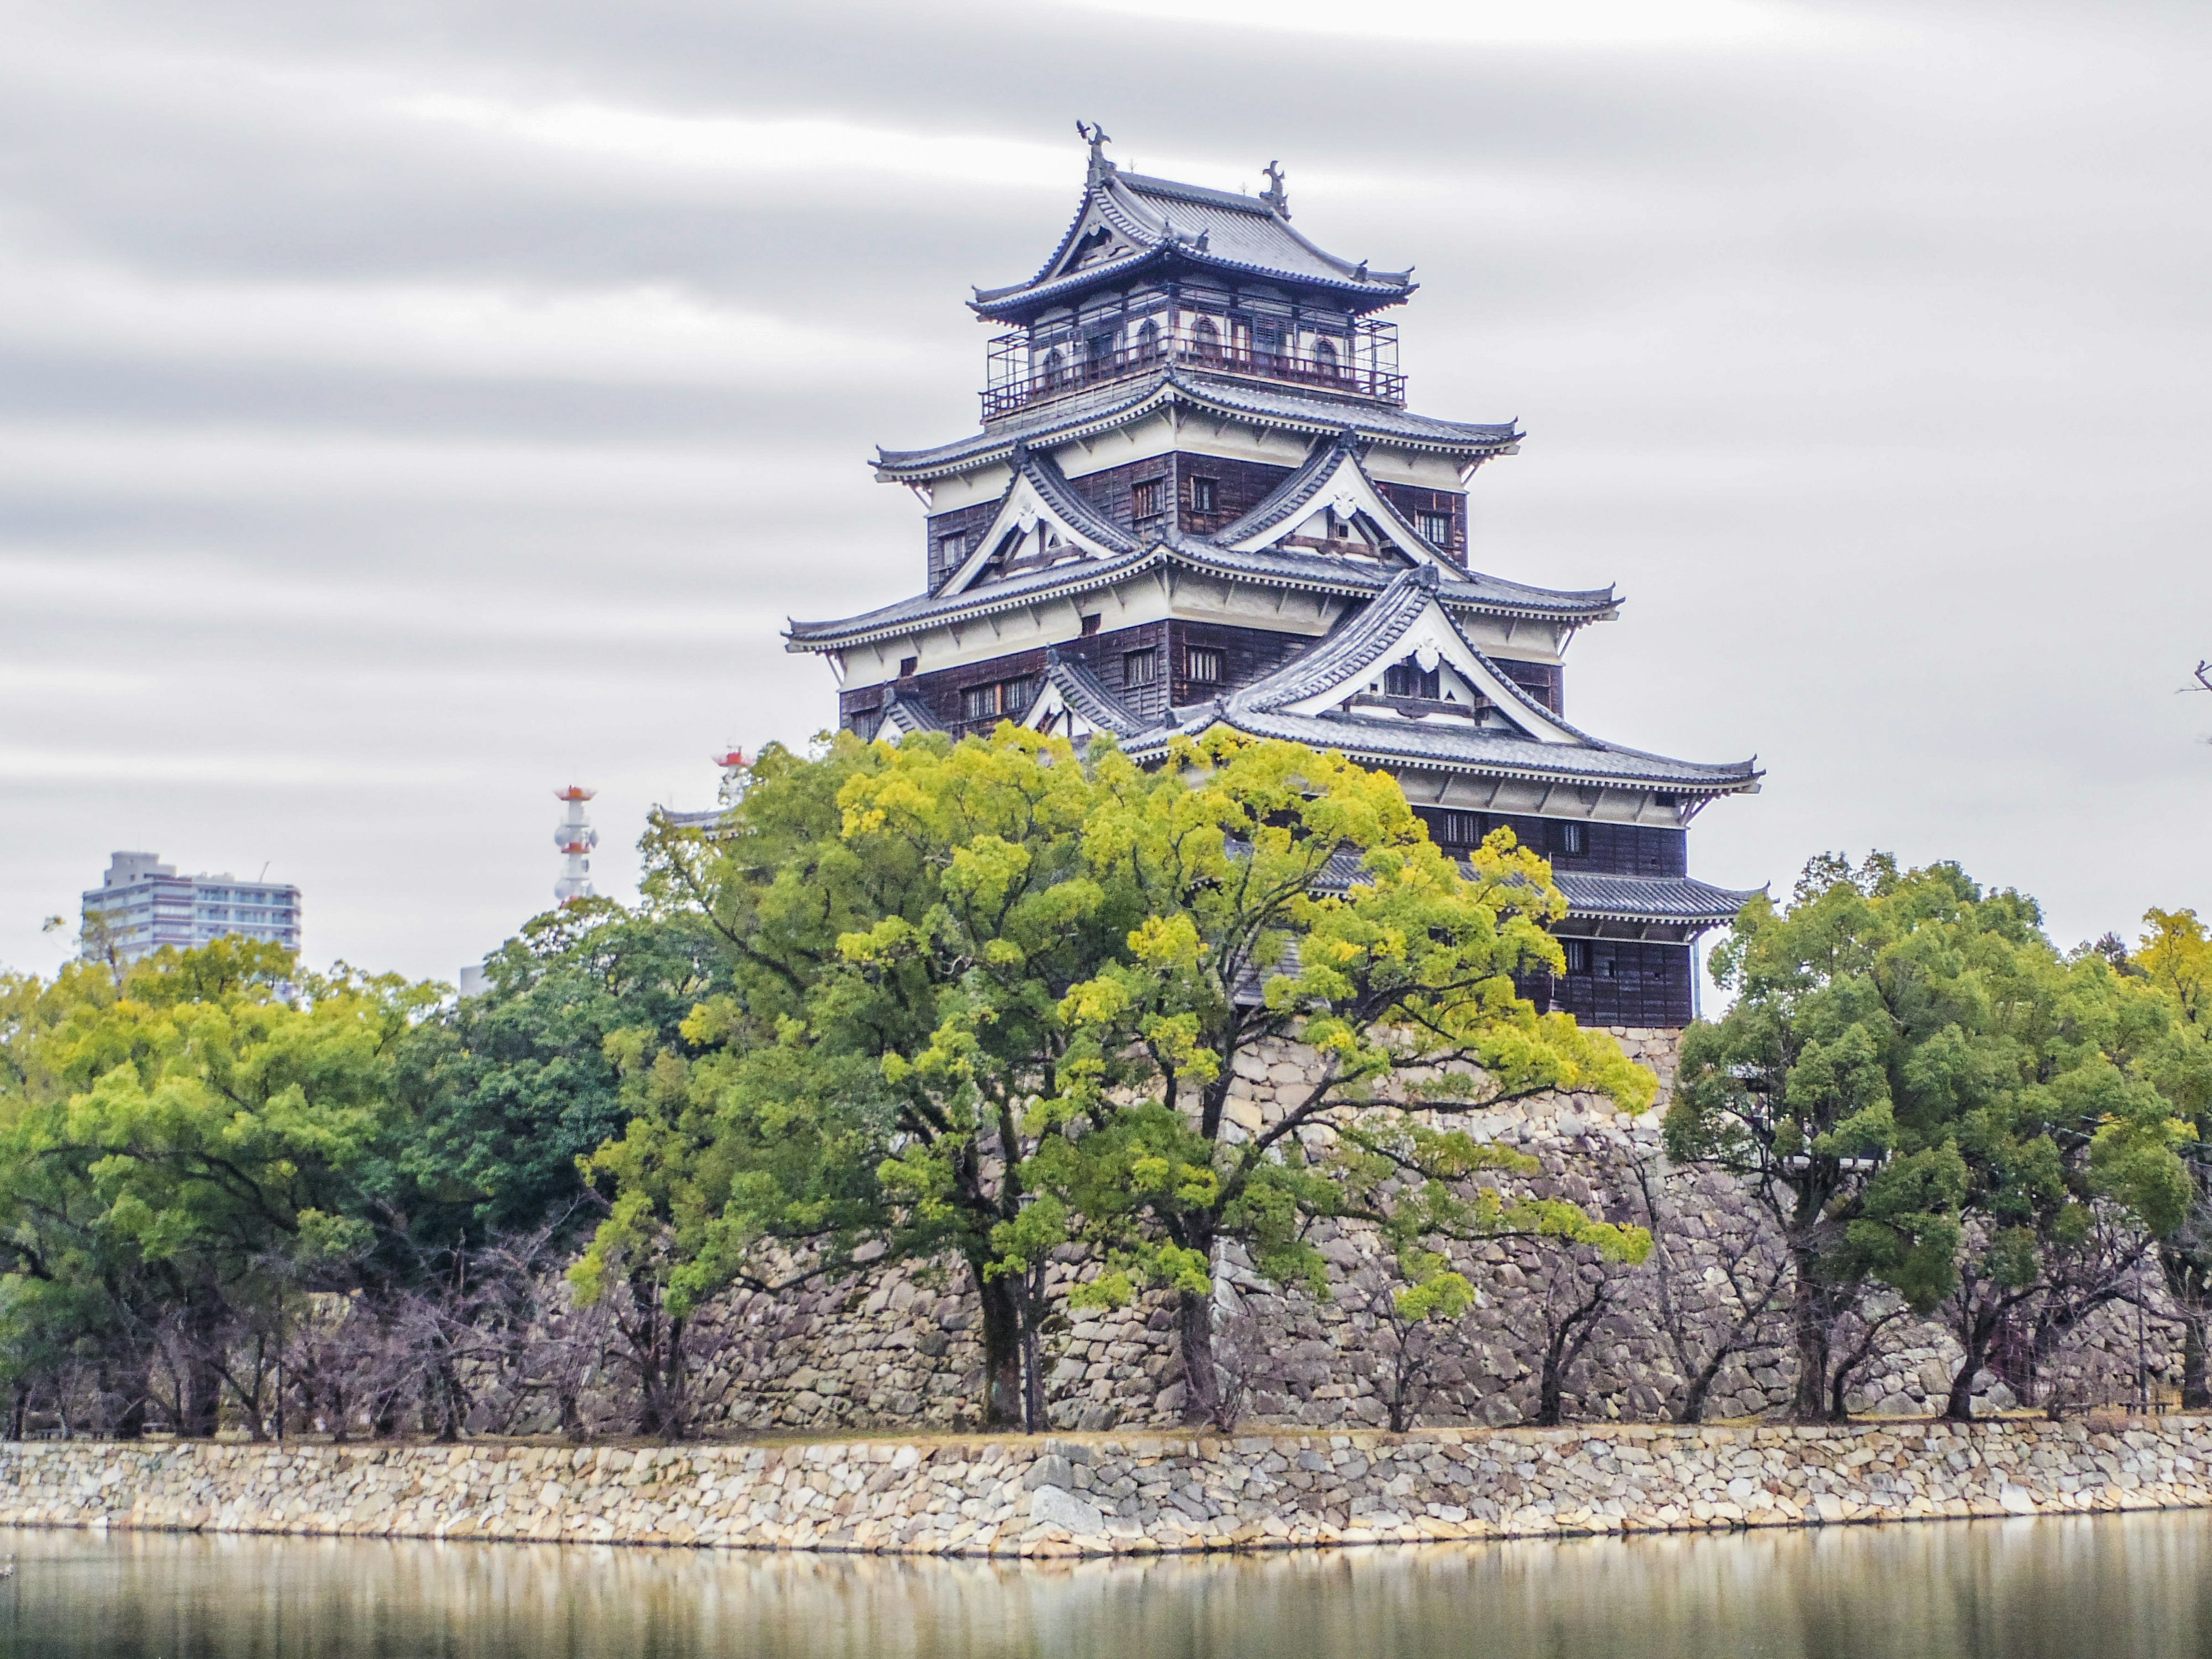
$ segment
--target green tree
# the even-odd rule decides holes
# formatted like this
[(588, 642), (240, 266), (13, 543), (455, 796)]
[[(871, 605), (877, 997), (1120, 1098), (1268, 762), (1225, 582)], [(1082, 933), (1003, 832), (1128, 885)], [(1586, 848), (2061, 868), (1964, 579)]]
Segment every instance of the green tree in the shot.
[(2173, 1018), (2172, 1040), (2154, 1060), (2162, 1091), (2189, 1125), (2191, 1132), (2180, 1148), (2191, 1182), (2187, 1218), (2159, 1242), (2159, 1266), (2183, 1328), (2183, 1407), (2191, 1410), (2212, 1409), (2212, 1366), (2208, 1366), (2208, 1336), (2212, 1334), (2212, 937), (2193, 910), (2166, 911), (2153, 908), (2144, 917), (2147, 931), (2130, 965), (2164, 1000)]
[[(1546, 863), (1499, 832), (1462, 866), (1435, 846), (1395, 781), (1333, 754), (1218, 732), (1177, 745), (1158, 769), (1144, 770), (1109, 749), (1089, 762), (1099, 798), (1085, 830), (1085, 868), (1097, 884), (1133, 893), (1143, 920), (1057, 1010), (1073, 1040), (1033, 1110), (1042, 1139), (1031, 1180), (1080, 1222), (1076, 1233), (1110, 1265), (1080, 1293), (1085, 1302), (1124, 1300), (1146, 1284), (1172, 1291), (1191, 1420), (1220, 1420), (1225, 1413), (1213, 1352), (1212, 1279), (1219, 1247), (1236, 1242), (1267, 1279), (1325, 1294), (1324, 1261), (1308, 1235), (1317, 1217), (1362, 1215), (1364, 1162), (1394, 1148), (1403, 1178), (1434, 1195), (1473, 1175), (1456, 1141), (1412, 1130), (1556, 1091), (1597, 1092), (1635, 1110), (1650, 1103), (1656, 1083), (1604, 1035), (1583, 1031), (1565, 1014), (1540, 1014), (1517, 993), (1516, 977), (1559, 971), (1562, 955), (1546, 929), (1565, 911)], [(1239, 1069), (1294, 1044), (1313, 1057), (1310, 1079), (1268, 1120), (1255, 1124), (1231, 1113)], [(1428, 1300), (1430, 1277), (1415, 1271), (1413, 1291)]]
[[(675, 908), (633, 913), (604, 899), (569, 905), (533, 919), (487, 962), (487, 990), (453, 1003), (409, 1031), (398, 1056), (397, 1093), (412, 1126), (404, 1155), (418, 1207), (409, 1224), (425, 1247), (450, 1246), (464, 1235), (531, 1228), (573, 1206), (584, 1191), (576, 1161), (622, 1132), (630, 1110), (619, 1058), (640, 1040), (658, 1047), (681, 1043), (680, 1027), (696, 1006), (726, 991), (731, 981), (726, 942), (697, 915)], [(608, 1044), (616, 1033), (634, 1034), (613, 1052)]]
[(2176, 1224), (2179, 1176), (2166, 1103), (2145, 1072), (2140, 1048), (2156, 1020), (2095, 952), (2065, 960), (2044, 936), (2033, 902), (2010, 890), (1986, 894), (1952, 864), (1904, 872), (1879, 854), (1857, 869), (1833, 855), (1812, 861), (1784, 912), (1755, 902), (1714, 957), (1716, 977), (1740, 994), (1721, 1022), (1691, 1028), (1667, 1129), (1672, 1156), (1730, 1169), (1772, 1212), (1794, 1259), (1797, 1415), (1808, 1421), (1836, 1413), (1842, 1391), (1828, 1398), (1834, 1334), (1874, 1284), (1887, 1285), (1923, 1314), (1942, 1309), (1965, 1352), (1946, 1410), (1970, 1416), (1972, 1382), (2008, 1322), (2037, 1306), (2053, 1339), (2127, 1291), (2126, 1261), (2098, 1224), (2101, 1207), (2156, 1231)]
[(313, 1274), (368, 1258), (377, 1245), (375, 1218), (394, 1212), (405, 1189), (392, 1091), (395, 1054), (406, 1031), (434, 1005), (441, 988), (349, 973), (304, 974), (280, 948), (232, 939), (189, 951), (163, 951), (116, 974), (103, 966), (71, 965), (37, 997), (31, 1018), (11, 1023), (0, 1109), (0, 1224), (9, 1245), (0, 1305), (17, 1327), (59, 1310), (62, 1328), (104, 1343), (100, 1358), (137, 1399), (155, 1393), (181, 1433), (212, 1434), (227, 1386), (257, 1437), (264, 1427), (266, 1369), (279, 1340), (287, 1295)]
[[(986, 1414), (1042, 1425), (1042, 1281), (1054, 1250), (1078, 1241), (1113, 1257), (1097, 1294), (1122, 1296), (1147, 1282), (1174, 1291), (1196, 1416), (1215, 1411), (1209, 1304), (1216, 1243), (1248, 1241), (1269, 1274), (1318, 1284), (1318, 1257), (1300, 1237), (1305, 1220), (1346, 1211), (1344, 1172), (1325, 1163), (1334, 1131), (1358, 1119), (1467, 1110), (1556, 1087), (1596, 1089), (1641, 1104), (1654, 1085), (1610, 1044), (1516, 998), (1511, 975), (1559, 966), (1544, 925), (1564, 909), (1544, 864), (1502, 841), (1480, 854), (1473, 881), (1435, 848), (1391, 779), (1295, 746), (1210, 738), (1148, 772), (1100, 742), (1079, 757), (1067, 743), (1006, 727), (989, 738), (866, 745), (841, 738), (812, 763), (773, 756), (720, 832), (701, 843), (671, 838), (656, 855), (649, 893), (708, 916), (741, 959), (726, 999), (702, 1008), (688, 1041), (625, 1056), (639, 1091), (630, 1132), (591, 1160), (616, 1207), (580, 1283), (601, 1294), (615, 1262), (661, 1261), (651, 1295), (694, 1306), (763, 1245), (811, 1240), (831, 1255), (867, 1234), (908, 1256), (957, 1254), (976, 1285), (987, 1360)], [(1267, 1042), (1307, 1040), (1322, 1054), (1322, 1079), (1273, 1130), (1246, 1138), (1226, 1110), (1235, 1065)], [(815, 1160), (848, 1158), (873, 1136), (875, 1191), (864, 1194)], [(772, 1178), (758, 1174), (777, 1138), (798, 1150)], [(730, 1159), (760, 1178), (724, 1188)]]

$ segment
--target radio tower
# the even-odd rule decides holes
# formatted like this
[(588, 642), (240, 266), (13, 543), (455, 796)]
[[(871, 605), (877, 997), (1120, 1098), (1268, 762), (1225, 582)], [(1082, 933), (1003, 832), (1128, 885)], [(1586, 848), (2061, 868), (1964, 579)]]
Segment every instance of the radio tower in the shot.
[(556, 799), (566, 803), (566, 813), (555, 832), (555, 843), (565, 858), (564, 872), (554, 888), (556, 902), (563, 907), (595, 896), (590, 876), (590, 854), (599, 840), (597, 832), (588, 821), (584, 803), (593, 798), (596, 791), (573, 785), (556, 793)]

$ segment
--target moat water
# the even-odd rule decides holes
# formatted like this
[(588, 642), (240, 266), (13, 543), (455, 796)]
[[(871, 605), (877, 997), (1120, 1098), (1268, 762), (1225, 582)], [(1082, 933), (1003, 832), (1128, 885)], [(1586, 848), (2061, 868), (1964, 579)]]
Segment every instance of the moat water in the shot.
[(699, 1655), (848, 1659), (2212, 1659), (2212, 1512), (1734, 1534), (1028, 1565), (669, 1550), (0, 1530), (14, 1572), (0, 1581), (0, 1655), (23, 1659), (685, 1659)]

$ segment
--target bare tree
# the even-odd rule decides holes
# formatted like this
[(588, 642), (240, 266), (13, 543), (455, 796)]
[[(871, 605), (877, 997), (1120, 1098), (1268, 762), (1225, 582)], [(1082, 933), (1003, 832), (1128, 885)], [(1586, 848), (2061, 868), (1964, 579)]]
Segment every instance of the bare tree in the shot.
[(1831, 1366), (1826, 1382), (1829, 1419), (1838, 1424), (1849, 1422), (1848, 1397), (1853, 1385), (1884, 1350), (1883, 1338), (1906, 1320), (1911, 1310), (1899, 1301), (1875, 1312), (1864, 1298), (1854, 1294), (1849, 1305), (1833, 1321), (1833, 1337), (1828, 1350)]
[(1529, 1301), (1542, 1338), (1539, 1352), (1536, 1426), (1556, 1426), (1563, 1422), (1565, 1389), (1590, 1342), (1598, 1335), (1626, 1285), (1626, 1276), (1617, 1263), (1607, 1261), (1595, 1248), (1568, 1245), (1542, 1252), (1553, 1259), (1540, 1276), (1542, 1288)]
[(1698, 1254), (1686, 1230), (1659, 1196), (1663, 1177), (1647, 1158), (1637, 1158), (1630, 1164), (1653, 1242), (1655, 1318), (1684, 1382), (1668, 1412), (1674, 1421), (1687, 1424), (1702, 1423), (1713, 1385), (1729, 1361), (1739, 1355), (1777, 1347), (1788, 1339), (1784, 1297), (1790, 1267), (1789, 1251), (1765, 1209), (1724, 1204), (1708, 1210), (1704, 1218), (1708, 1252)]
[(1407, 1433), (1415, 1425), (1436, 1383), (1447, 1340), (1458, 1322), (1425, 1316), (1409, 1306), (1401, 1296), (1402, 1280), (1387, 1277), (1368, 1300), (1367, 1310), (1375, 1319), (1376, 1346), (1371, 1351), (1378, 1393), (1386, 1409), (1390, 1432)]

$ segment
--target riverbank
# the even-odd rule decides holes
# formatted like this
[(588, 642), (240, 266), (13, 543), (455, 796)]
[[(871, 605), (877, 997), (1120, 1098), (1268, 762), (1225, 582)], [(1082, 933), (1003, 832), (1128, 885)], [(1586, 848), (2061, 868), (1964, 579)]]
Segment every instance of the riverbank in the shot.
[(2106, 1430), (2037, 1420), (1808, 1427), (1626, 1425), (1543, 1430), (1437, 1430), (1403, 1436), (1270, 1432), (862, 1439), (781, 1444), (611, 1447), (39, 1443), (0, 1444), (0, 1524), (250, 1533), (647, 1544), (916, 1554), (1060, 1555), (1227, 1550), (2212, 1507), (2212, 1418), (2186, 1416)]

